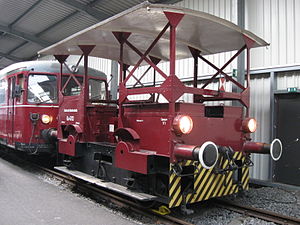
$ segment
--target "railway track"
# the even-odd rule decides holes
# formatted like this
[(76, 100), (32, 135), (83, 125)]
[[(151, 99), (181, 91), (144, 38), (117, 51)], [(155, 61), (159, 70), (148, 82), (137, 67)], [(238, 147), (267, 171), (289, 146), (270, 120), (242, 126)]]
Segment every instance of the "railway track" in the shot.
[(155, 219), (156, 224), (165, 224), (188, 225), (193, 225), (193, 224), (170, 215), (161, 215), (155, 212), (150, 209), (141, 207), (141, 205), (135, 202), (133, 202), (120, 196), (94, 186), (90, 184), (80, 180), (73, 177), (54, 170), (38, 166), (38, 168), (48, 175), (68, 184), (76, 186), (78, 190), (91, 195), (99, 197), (118, 206), (152, 219)]
[[(79, 190), (84, 193), (90, 194), (94, 197), (96, 196), (108, 202), (114, 203), (118, 207), (131, 211), (149, 218), (154, 219), (157, 224), (171, 224), (188, 225), (192, 225), (192, 223), (186, 221), (171, 215), (160, 215), (154, 212), (150, 209), (141, 207), (141, 205), (107, 191), (83, 181), (66, 174), (31, 163), (31, 165), (37, 168), (42, 171), (49, 176), (59, 180), (64, 183), (68, 184), (75, 187)], [(283, 215), (270, 211), (262, 209), (255, 208), (250, 206), (241, 205), (236, 203), (218, 199), (214, 199), (214, 203), (216, 206), (248, 216), (257, 218), (278, 224), (293, 225), (297, 224), (298, 225), (300, 224), (300, 219)]]
[[(87, 183), (82, 182), (75, 178), (50, 169), (40, 167), (40, 169), (47, 173), (48, 175), (53, 176), (63, 181), (77, 186), (78, 188), (87, 193), (91, 193), (98, 196), (119, 206), (128, 209), (137, 213), (151, 218), (155, 217), (157, 223), (170, 224), (191, 225), (193, 224), (183, 220), (169, 215), (160, 215), (147, 208), (141, 208), (141, 205), (119, 196), (93, 186)], [(300, 225), (300, 219), (283, 215), (270, 211), (253, 207), (241, 205), (236, 203), (223, 200), (216, 200), (217, 206), (245, 215), (252, 217), (258, 218), (266, 221), (273, 222), (277, 224), (292, 225)]]
[(280, 214), (267, 210), (256, 208), (249, 206), (242, 205), (232, 202), (221, 200), (216, 200), (216, 205), (223, 208), (242, 214), (252, 217), (258, 218), (266, 221), (273, 222), (277, 224), (292, 225), (298, 225), (300, 224), (300, 220), (299, 218), (291, 217), (284, 215)]

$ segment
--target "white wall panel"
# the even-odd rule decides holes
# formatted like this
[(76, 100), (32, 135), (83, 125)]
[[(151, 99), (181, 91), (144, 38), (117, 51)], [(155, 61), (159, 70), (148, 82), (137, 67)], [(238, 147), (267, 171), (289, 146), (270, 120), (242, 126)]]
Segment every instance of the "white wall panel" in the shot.
[[(108, 80), (111, 73), (111, 60), (98, 58), (96, 57), (89, 57), (88, 64), (89, 67), (99, 70), (105, 73), (108, 77)], [(80, 56), (74, 55), (72, 55), (68, 57), (66, 61), (67, 65), (70, 67), (77, 64), (78, 60), (79, 60)], [(38, 59), (39, 60), (55, 60), (53, 56), (51, 55), (47, 56), (44, 56)], [(84, 65), (83, 58), (80, 63), (80, 65)]]
[[(89, 57), (88, 62), (88, 66), (94, 69), (95, 69), (99, 70), (105, 73), (108, 77), (108, 80), (111, 73), (111, 60), (98, 58), (96, 57)], [(69, 66), (76, 65), (80, 56), (69, 56), (66, 61)], [(80, 63), (80, 65), (84, 65), (84, 63), (83, 58)]]
[[(237, 13), (236, 0), (184, 0), (176, 4), (177, 5), (183, 7), (208, 13), (222, 18), (230, 21), (237, 24)], [(193, 59), (187, 60), (178, 60), (177, 66), (177, 70), (176, 74), (182, 78), (189, 78), (193, 77)], [(223, 66), (223, 64), (235, 53), (231, 52), (227, 53), (223, 53), (209, 56), (205, 57), (219, 67)], [(207, 75), (215, 73), (215, 70), (205, 63), (203, 63), (199, 58), (199, 76), (203, 75)], [(236, 67), (236, 60), (224, 70), (229, 73)], [(184, 69), (184, 73), (179, 72)], [(182, 61), (184, 62), (183, 64), (179, 63)]]
[(300, 89), (300, 71), (293, 71), (289, 72), (284, 72), (278, 73), (276, 77), (277, 81), (277, 90), (287, 90), (287, 88), (296, 87), (299, 89)]
[[(250, 106), (250, 116), (256, 119), (258, 123), (258, 127), (256, 132), (251, 136), (253, 141), (263, 142), (270, 143), (270, 123), (271, 125), (270, 116), (271, 112), (270, 105), (270, 78), (269, 73), (265, 75), (256, 75), (251, 78), (251, 83)], [(254, 165), (250, 170), (250, 177), (257, 179), (266, 180), (269, 178), (270, 168), (271, 170), (270, 163), (270, 155), (252, 154), (251, 158), (254, 164)]]
[(267, 41), (271, 45), (267, 48), (252, 49), (252, 59), (251, 68), (261, 68), (292, 65), (295, 65), (300, 63), (299, 45), (298, 41), (300, 37), (300, 31), (298, 28), (300, 25), (300, 0), (250, 0), (246, 1), (246, 15), (245, 22), (246, 28)]

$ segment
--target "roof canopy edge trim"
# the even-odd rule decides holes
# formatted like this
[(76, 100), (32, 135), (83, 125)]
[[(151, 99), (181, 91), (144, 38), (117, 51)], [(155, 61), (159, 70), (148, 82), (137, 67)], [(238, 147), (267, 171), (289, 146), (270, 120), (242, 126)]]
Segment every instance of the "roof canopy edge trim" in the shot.
[[(242, 29), (235, 24), (207, 13), (170, 5), (152, 4), (148, 2), (144, 2), (81, 31), (49, 47), (39, 51), (39, 54), (79, 54), (79, 52), (73, 51), (69, 51), (77, 45), (88, 44), (95, 44), (96, 48), (91, 55), (92, 56), (116, 60), (120, 54), (113, 49), (109, 49), (102, 46), (118, 46), (118, 42), (113, 37), (110, 31), (124, 31), (132, 33), (131, 38), (140, 50), (145, 50), (145, 43), (151, 42), (155, 38), (159, 31), (167, 22), (163, 12), (167, 11), (185, 14), (184, 18), (178, 26), (177, 39), (177, 58), (181, 59), (190, 57), (189, 46), (199, 50), (204, 55), (237, 50), (241, 48), (244, 44), (243, 34), (255, 42), (254, 47), (266, 46), (269, 45), (265, 41), (249, 31)], [(168, 32), (163, 37), (158, 44), (157, 48), (150, 52), (149, 54), (164, 60), (168, 58), (169, 51), (167, 50), (168, 46), (166, 43), (169, 39)], [(125, 54), (125, 62), (132, 66), (136, 60), (135, 55), (129, 49)], [(110, 54), (106, 54), (108, 50)]]

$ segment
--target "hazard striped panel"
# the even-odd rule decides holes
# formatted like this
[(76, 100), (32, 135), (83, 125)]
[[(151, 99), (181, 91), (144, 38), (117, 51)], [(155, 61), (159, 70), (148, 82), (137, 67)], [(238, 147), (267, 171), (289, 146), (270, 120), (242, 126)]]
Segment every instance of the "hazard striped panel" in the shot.
[(183, 200), (181, 190), (181, 177), (177, 176), (174, 172), (172, 168), (172, 165), (170, 165), (170, 171), (169, 188), (169, 197), (170, 201), (169, 202), (169, 206), (170, 208), (179, 206), (182, 202)]
[[(218, 174), (214, 173), (213, 169), (206, 169), (201, 166), (198, 162), (189, 160), (179, 163), (183, 168), (187, 166), (194, 165), (194, 171), (193, 190), (188, 193), (183, 193), (182, 186), (186, 187), (191, 185), (181, 183), (185, 180), (181, 177), (176, 175), (172, 168), (172, 163), (170, 166), (169, 191), (169, 208), (176, 207), (182, 204), (188, 204), (205, 200), (215, 197), (219, 197), (224, 196), (238, 192), (240, 188), (247, 190), (249, 187), (249, 167), (242, 168), (241, 181), (241, 186), (233, 182), (233, 172), (231, 171), (224, 174)], [(234, 159), (243, 161), (246, 159), (241, 152), (235, 152)], [(229, 161), (227, 160), (223, 160), (223, 164), (219, 166), (224, 169), (228, 165)]]

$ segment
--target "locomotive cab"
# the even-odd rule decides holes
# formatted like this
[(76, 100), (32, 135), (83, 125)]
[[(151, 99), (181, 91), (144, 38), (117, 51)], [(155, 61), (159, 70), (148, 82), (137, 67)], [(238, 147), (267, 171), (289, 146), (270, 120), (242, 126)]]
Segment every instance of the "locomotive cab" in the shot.
[(75, 74), (76, 69), (74, 69), (72, 74), (63, 74), (62, 76), (60, 91), (60, 95), (58, 123), (58, 145), (59, 153), (69, 156), (78, 157), (82, 156), (86, 153), (83, 152), (87, 143), (95, 143), (99, 142), (114, 143), (114, 138), (113, 133), (116, 125), (117, 113), (116, 101), (111, 101), (108, 90), (108, 86), (105, 74), (99, 71), (91, 69), (88, 69), (85, 76), (83, 68), (81, 70)]

